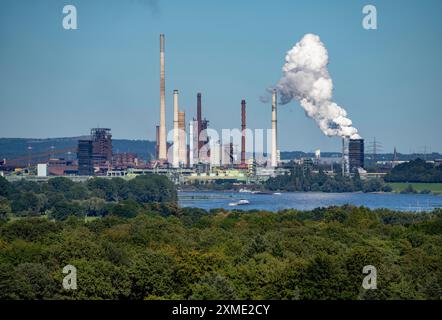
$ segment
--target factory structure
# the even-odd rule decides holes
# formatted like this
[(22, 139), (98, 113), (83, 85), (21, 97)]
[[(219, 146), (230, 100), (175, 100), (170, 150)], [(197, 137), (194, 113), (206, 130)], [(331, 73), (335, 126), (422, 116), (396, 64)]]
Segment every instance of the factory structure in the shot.
[[(272, 91), (271, 103), (268, 109), (270, 130), (268, 130), (267, 152), (260, 157), (255, 154), (254, 141), (248, 141), (247, 114), (247, 99), (238, 100), (238, 124), (240, 128), (237, 138), (231, 137), (231, 141), (223, 141), (210, 135), (209, 120), (203, 117), (203, 104), (201, 92), (196, 93), (196, 117), (192, 117), (188, 111), (186, 120), (186, 112), (181, 109), (179, 98), (180, 93), (178, 89), (171, 90), (173, 107), (173, 119), (171, 135), (167, 135), (166, 114), (166, 75), (165, 71), (166, 55), (165, 36), (161, 33), (159, 47), (160, 58), (159, 121), (155, 128), (155, 158), (144, 162), (135, 153), (113, 153), (112, 136), (110, 128), (92, 128), (88, 137), (79, 139), (76, 151), (77, 161), (52, 158), (46, 163), (39, 164), (38, 176), (57, 175), (88, 177), (94, 176), (117, 177), (130, 177), (139, 174), (149, 174), (153, 173), (166, 175), (178, 184), (207, 183), (227, 181), (235, 183), (260, 183), (272, 177), (291, 174), (294, 161), (281, 161), (278, 144), (277, 91)], [(342, 175), (348, 176), (364, 167), (364, 140), (345, 137), (342, 141)], [(296, 162), (307, 168), (313, 165), (319, 165), (322, 161), (319, 149), (315, 154), (315, 158), (301, 159)]]
[(203, 182), (221, 180), (232, 180), (249, 181), (253, 178), (261, 180), (280, 174), (289, 174), (290, 170), (280, 166), (279, 151), (277, 141), (277, 92), (273, 90), (271, 108), (269, 114), (271, 118), (271, 146), (267, 161), (258, 163), (253, 150), (247, 150), (247, 120), (246, 100), (242, 99), (240, 105), (240, 143), (229, 141), (225, 142), (211, 136), (209, 132), (209, 121), (203, 115), (202, 93), (198, 92), (196, 96), (196, 117), (191, 117), (186, 123), (186, 112), (180, 109), (179, 96), (179, 90), (173, 89), (173, 114), (172, 135), (172, 143), (168, 144), (165, 133), (168, 131), (166, 127), (166, 84), (165, 65), (166, 61), (165, 36), (160, 34), (160, 116), (159, 123), (156, 127), (156, 159), (150, 162), (150, 169), (173, 173), (180, 176), (179, 181), (198, 181)]
[(353, 174), (357, 171), (359, 173), (363, 173), (365, 153), (364, 152), (364, 139), (360, 138), (356, 139), (353, 139), (349, 137), (343, 137), (342, 140), (342, 160), (341, 164), (342, 168), (342, 176), (349, 176)]

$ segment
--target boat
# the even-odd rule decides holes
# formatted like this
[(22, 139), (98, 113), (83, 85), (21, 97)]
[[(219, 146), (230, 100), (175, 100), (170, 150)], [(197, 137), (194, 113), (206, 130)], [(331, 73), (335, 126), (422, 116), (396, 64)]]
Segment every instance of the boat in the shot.
[(259, 195), (267, 195), (271, 194), (270, 192), (260, 191), (253, 191), (252, 194)]
[(276, 192), (272, 194), (276, 195), (281, 195), (281, 193), (279, 192)]
[(247, 205), (250, 204), (250, 201), (245, 199), (242, 199), (237, 202), (235, 202), (229, 203), (229, 206)]
[(237, 192), (242, 193), (252, 193), (252, 191), (244, 188), (242, 188)]

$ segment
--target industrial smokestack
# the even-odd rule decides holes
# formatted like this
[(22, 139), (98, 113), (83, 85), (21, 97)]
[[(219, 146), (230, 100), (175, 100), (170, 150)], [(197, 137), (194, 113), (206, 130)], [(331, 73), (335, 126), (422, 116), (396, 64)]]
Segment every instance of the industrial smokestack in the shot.
[(194, 120), (193, 120), (189, 122), (189, 152), (188, 161), (189, 167), (193, 167), (194, 163), (194, 147), (195, 149), (194, 142)]
[(278, 163), (277, 154), (277, 149), (278, 151), (277, 142), (277, 94), (276, 90), (273, 90), (272, 97), (272, 139), (271, 160), (271, 166), (273, 167), (277, 167), (277, 161)]
[(246, 162), (246, 154), (245, 156), (246, 150), (245, 152), (246, 146), (246, 141), (245, 137), (246, 131), (245, 133), (246, 127), (246, 101), (243, 99), (241, 103), (241, 128), (242, 132), (241, 149), (241, 163), (243, 166)]
[(185, 116), (185, 111), (180, 111), (178, 114), (178, 136), (179, 146), (178, 157), (179, 165), (182, 165), (187, 166), (187, 148), (186, 137)]
[(195, 146), (197, 149), (198, 159), (201, 147), (202, 149), (203, 143), (200, 139), (202, 128), (202, 110), (201, 93), (198, 93), (197, 96), (197, 128), (193, 128), (196, 132), (198, 144)]
[(159, 142), (159, 157), (158, 155), (159, 160), (167, 161), (167, 144), (166, 139), (165, 106), (165, 43), (164, 34), (160, 34), (160, 119)]
[(173, 103), (174, 107), (173, 118), (173, 167), (177, 168), (178, 166), (179, 168), (179, 146), (180, 148), (179, 139), (179, 115), (178, 94), (179, 96), (178, 90), (174, 90), (173, 93)]

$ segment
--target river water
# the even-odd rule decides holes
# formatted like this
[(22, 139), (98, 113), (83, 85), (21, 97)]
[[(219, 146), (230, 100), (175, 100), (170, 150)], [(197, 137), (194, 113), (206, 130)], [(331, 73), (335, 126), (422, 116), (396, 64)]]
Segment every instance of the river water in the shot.
[[(413, 194), (392, 194), (388, 193), (382, 194), (346, 193), (326, 193), (304, 192), (273, 194), (260, 194), (229, 192), (197, 191), (182, 191), (178, 193), (180, 206), (185, 207), (194, 207), (209, 210), (211, 209), (222, 208), (229, 210), (235, 209), (250, 210), (254, 209), (272, 211), (276, 211), (291, 208), (302, 210), (310, 210), (319, 207), (338, 206), (348, 204), (359, 206), (363, 206), (374, 209), (379, 208), (384, 208), (402, 211), (430, 211), (436, 208), (442, 208), (442, 196)], [(242, 199), (248, 200), (251, 204), (229, 207), (229, 203), (237, 202)]]

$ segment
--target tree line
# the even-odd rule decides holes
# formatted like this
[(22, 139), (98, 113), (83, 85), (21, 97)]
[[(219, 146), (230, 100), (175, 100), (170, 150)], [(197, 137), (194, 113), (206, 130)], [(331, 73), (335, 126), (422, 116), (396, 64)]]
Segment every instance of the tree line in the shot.
[[(208, 211), (194, 208), (182, 208), (178, 206), (175, 186), (165, 177), (153, 175), (138, 177), (132, 180), (95, 178), (83, 183), (77, 183), (65, 178), (54, 178), (45, 183), (36, 183), (22, 180), (12, 184), (0, 177), (0, 299), (290, 299), (442, 299), (442, 210), (426, 213), (404, 213), (381, 209), (377, 210), (351, 206), (320, 208), (308, 211), (284, 210), (276, 213), (264, 211), (227, 211), (220, 209)], [(377, 290), (366, 290), (360, 287), (363, 279), (362, 268), (367, 265), (375, 265), (378, 275)], [(61, 272), (66, 265), (75, 266), (78, 277), (76, 290), (65, 290), (61, 284), (65, 275)], [(95, 216), (101, 219), (85, 219), (85, 216)]]
[(290, 192), (301, 191), (305, 192), (309, 191), (322, 192), (355, 192), (359, 191), (366, 192), (391, 192), (392, 188), (384, 183), (383, 179), (375, 179), (361, 180), (359, 174), (355, 173), (352, 177), (348, 177), (337, 174), (334, 176), (327, 176), (321, 168), (318, 173), (314, 173), (308, 168), (304, 168), (296, 164), (291, 171), (291, 174), (283, 175), (271, 178), (265, 182), (265, 188), (274, 191), (286, 191)]
[[(199, 209), (174, 207), (167, 215), (154, 208), (141, 208), (133, 218), (111, 213), (102, 218), (87, 222), (73, 215), (64, 220), (50, 220), (39, 217), (31, 217), (0, 223), (0, 299), (269, 299), (442, 299), (442, 211), (417, 214), (345, 206), (317, 209), (309, 211), (286, 210), (275, 213), (263, 211), (232, 211), (214, 210), (209, 212)], [(364, 290), (361, 285), (364, 277), (362, 270), (367, 264), (377, 268), (377, 290)], [(65, 265), (73, 265), (77, 271), (77, 290), (62, 289), (63, 271)]]
[(416, 159), (416, 160), (400, 164), (394, 167), (389, 174), (385, 176), (385, 181), (390, 182), (404, 182), (427, 183), (442, 183), (442, 166), (427, 162), (421, 159)]
[(28, 217), (46, 215), (49, 219), (64, 220), (73, 215), (82, 218), (89, 216), (105, 216), (109, 214), (128, 216), (135, 216), (140, 208), (158, 205), (166, 206), (176, 206), (177, 198), (177, 192), (175, 186), (167, 177), (156, 175), (140, 176), (128, 181), (121, 178), (108, 179), (104, 178), (94, 178), (84, 182), (74, 182), (67, 178), (61, 177), (53, 178), (44, 183), (22, 180), (10, 184), (6, 179), (0, 176), (0, 216), (4, 221), (10, 217)]

